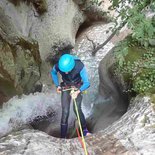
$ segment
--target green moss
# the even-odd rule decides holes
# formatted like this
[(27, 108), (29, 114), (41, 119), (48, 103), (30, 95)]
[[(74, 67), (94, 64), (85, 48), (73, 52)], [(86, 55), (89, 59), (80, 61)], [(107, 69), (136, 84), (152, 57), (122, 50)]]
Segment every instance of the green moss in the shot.
[(142, 57), (142, 55), (147, 51), (145, 49), (136, 47), (136, 46), (132, 47), (129, 47), (128, 49), (128, 53), (126, 57), (125, 58), (126, 62), (130, 61), (132, 64), (135, 60), (136, 61)]
[(13, 96), (17, 94), (16, 89), (13, 84), (13, 82), (5, 80), (0, 78), (0, 91), (4, 93), (5, 95), (9, 96)]
[(155, 59), (155, 50), (152, 48), (145, 49), (145, 48), (138, 46), (131, 46), (133, 47), (128, 47), (128, 52), (126, 56), (124, 56), (124, 62), (123, 66), (120, 67), (120, 71), (123, 76), (124, 80), (129, 84), (131, 88), (128, 88), (139, 94), (150, 93), (152, 94), (155, 93), (155, 71), (153, 66), (155, 65), (154, 61)]
[[(7, 0), (9, 1), (15, 5), (16, 6), (18, 6), (20, 4), (21, 0)], [(31, 2), (33, 2), (33, 0), (22, 0), (22, 1), (27, 3), (28, 4)]]
[(18, 45), (19, 45), (26, 50), (27, 50), (31, 51), (31, 55), (33, 56), (35, 61), (39, 64), (41, 64), (41, 60), (39, 52), (38, 48), (39, 49), (38, 43), (37, 42), (35, 43), (34, 41), (30, 42), (29, 41), (22, 38), (19, 38), (19, 41), (15, 44)]
[[(18, 95), (22, 94), (24, 90), (26, 90), (25, 86), (26, 87), (31, 88), (34, 83), (32, 82), (39, 80), (35, 77), (39, 77), (37, 75), (33, 74), (33, 68), (35, 69), (41, 65), (41, 60), (39, 52), (39, 48), (37, 42), (31, 41), (21, 38), (16, 39), (13, 44), (10, 41), (9, 43), (0, 36), (0, 41), (2, 45), (2, 49), (1, 53), (7, 53), (1, 56), (2, 63), (0, 60), (1, 65), (0, 66), (0, 75), (1, 73), (0, 82), (0, 91), (7, 96), (11, 96)], [(31, 67), (32, 70), (30, 74), (30, 72), (25, 72), (25, 70), (28, 70), (27, 67)], [(33, 65), (33, 62), (35, 62), (39, 65)], [(30, 76), (32, 80), (29, 80)], [(3, 65), (3, 61), (5, 62)], [(19, 47), (20, 45), (20, 49)]]
[[(147, 51), (141, 48), (139, 48), (135, 46), (132, 47), (129, 47), (128, 50), (128, 54), (124, 57), (125, 61), (126, 64), (130, 63), (131, 64), (135, 62), (142, 57), (142, 55)], [(129, 72), (128, 68), (126, 68), (128, 71), (124, 72), (122, 72), (124, 80), (128, 83), (131, 83), (132, 73), (131, 71), (131, 73)]]

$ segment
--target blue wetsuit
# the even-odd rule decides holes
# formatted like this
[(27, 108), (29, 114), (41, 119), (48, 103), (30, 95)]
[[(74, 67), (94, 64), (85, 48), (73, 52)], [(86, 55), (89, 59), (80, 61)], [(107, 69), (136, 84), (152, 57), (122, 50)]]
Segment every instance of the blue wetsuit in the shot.
[[(62, 82), (64, 86), (74, 86), (78, 88), (81, 92), (87, 89), (90, 86), (90, 82), (89, 82), (87, 73), (83, 63), (82, 64), (81, 60), (75, 57), (74, 59), (75, 61), (75, 67), (67, 74), (63, 72), (61, 72), (58, 66), (58, 64), (55, 64), (51, 72), (51, 75), (55, 85), (56, 85), (57, 88), (59, 86), (59, 82), (57, 73), (59, 72), (62, 77)], [(61, 138), (65, 138), (67, 134), (68, 121), (70, 105), (71, 98), (70, 93), (70, 91), (63, 91), (61, 94), (62, 115), (61, 120)], [(86, 130), (86, 121), (83, 113), (81, 108), (82, 96), (83, 98), (82, 93), (80, 93), (76, 99), (76, 101), (80, 118), (83, 130)], [(73, 103), (73, 109), (76, 115), (75, 107)]]

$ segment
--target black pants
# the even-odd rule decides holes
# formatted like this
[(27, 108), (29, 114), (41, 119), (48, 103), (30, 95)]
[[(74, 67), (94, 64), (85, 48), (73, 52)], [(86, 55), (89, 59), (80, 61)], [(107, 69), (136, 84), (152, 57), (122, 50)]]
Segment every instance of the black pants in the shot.
[[(63, 93), (62, 91), (61, 99), (62, 109), (61, 124), (68, 124), (68, 120), (70, 107), (71, 98), (70, 91), (64, 91)], [(76, 99), (76, 101), (78, 109), (79, 114), (82, 127), (82, 129), (85, 129), (86, 127), (86, 121), (83, 113), (81, 107), (82, 97), (83, 97), (81, 93), (80, 93)], [(73, 102), (73, 109), (75, 114), (76, 114), (75, 105)]]

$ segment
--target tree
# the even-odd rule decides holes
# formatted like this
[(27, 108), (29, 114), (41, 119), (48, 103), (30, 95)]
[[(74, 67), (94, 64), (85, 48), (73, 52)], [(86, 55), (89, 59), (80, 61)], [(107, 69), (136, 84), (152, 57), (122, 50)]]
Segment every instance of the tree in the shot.
[[(109, 10), (116, 10), (114, 11), (118, 13), (118, 16), (114, 19), (113, 20), (115, 24), (115, 25), (112, 31), (114, 31), (113, 32), (106, 41), (97, 47), (93, 51), (94, 56), (95, 54), (95, 53), (110, 41), (115, 34), (119, 32), (124, 25), (127, 24), (128, 28), (132, 30), (132, 37), (142, 44), (143, 44), (146, 46), (150, 45), (149, 44), (149, 40), (152, 39), (153, 39), (155, 32), (155, 20), (147, 18), (146, 15), (145, 16), (147, 10), (150, 11), (155, 12), (155, 2), (152, 0), (110, 0), (112, 4), (109, 8)], [(99, 3), (98, 0), (94, 0), (97, 4)], [(122, 22), (118, 22), (118, 19), (122, 20), (120, 21)]]
[[(120, 24), (118, 23), (117, 22), (118, 18), (121, 19), (122, 27), (125, 23), (128, 27), (128, 28), (132, 30), (132, 32), (131, 36), (127, 38), (123, 41), (118, 44), (115, 50), (116, 52), (116, 56), (118, 67), (118, 71), (122, 73), (123, 75), (127, 77), (125, 81), (130, 81), (131, 84), (130, 91), (133, 91), (137, 93), (155, 93), (155, 87), (154, 89), (155, 83), (155, 50), (151, 42), (153, 40), (155, 41), (155, 6), (155, 1), (153, 0), (127, 0), (129, 1), (121, 0), (111, 0), (112, 4), (110, 8), (108, 9), (116, 9), (114, 10), (118, 12), (118, 15), (115, 21), (116, 24), (114, 30)], [(150, 17), (147, 16), (148, 12), (152, 14), (154, 15)], [(134, 57), (132, 56), (130, 55), (134, 55)]]

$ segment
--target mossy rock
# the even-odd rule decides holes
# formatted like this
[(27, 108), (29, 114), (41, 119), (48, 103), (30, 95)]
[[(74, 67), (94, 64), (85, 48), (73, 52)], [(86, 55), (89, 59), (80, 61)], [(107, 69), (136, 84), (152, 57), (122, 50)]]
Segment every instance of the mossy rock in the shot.
[[(129, 83), (132, 88), (135, 92), (139, 94), (148, 93), (155, 93), (155, 72), (154, 70), (155, 68), (149, 66), (150, 62), (153, 63), (154, 63), (155, 55), (155, 51), (150, 47), (147, 49), (141, 46), (135, 46), (135, 45), (131, 47), (128, 47), (128, 53), (125, 57), (124, 55), (124, 63), (123, 67), (121, 67), (120, 71), (123, 76), (125, 82)], [(152, 51), (154, 52), (149, 52)], [(152, 62), (150, 61), (153, 60)]]
[(128, 49), (128, 53), (125, 58), (126, 62), (130, 61), (132, 63), (136, 61), (142, 57), (142, 56), (146, 51), (146, 49), (134, 46), (135, 47), (129, 47)]

